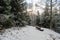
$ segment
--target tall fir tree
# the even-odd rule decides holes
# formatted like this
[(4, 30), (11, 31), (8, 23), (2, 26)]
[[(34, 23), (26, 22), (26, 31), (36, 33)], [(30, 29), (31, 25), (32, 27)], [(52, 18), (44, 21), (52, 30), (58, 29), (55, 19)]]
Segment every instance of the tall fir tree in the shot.
[[(12, 23), (10, 19), (9, 21), (9, 17), (11, 14), (10, 9), (11, 11), (11, 5), (10, 4), (11, 0), (0, 0), (1, 4), (0, 2), (0, 6), (2, 6), (3, 11), (1, 11), (0, 16), (1, 20), (0, 24), (1, 24), (3, 28), (7, 28), (12, 26)], [(1, 16), (2, 16), (2, 17), (1, 18)], [(3, 21), (2, 22), (2, 20), (3, 20)]]
[(38, 10), (37, 12), (38, 14), (36, 20), (36, 24), (37, 26), (41, 26), (40, 21), (40, 14)]
[(43, 18), (43, 27), (48, 28), (49, 28), (50, 24), (50, 20), (49, 11), (49, 3), (48, 5), (49, 1), (47, 0), (46, 1), (46, 3), (44, 4), (46, 4), (44, 13)]
[[(0, 19), (0, 20), (3, 20), (4, 22), (0, 22), (0, 25), (2, 25), (3, 28), (8, 28), (13, 26), (24, 26), (24, 25), (28, 24), (28, 21), (30, 20), (28, 15), (27, 15), (26, 8), (27, 8), (26, 3), (24, 0), (0, 0), (0, 5), (1, 6), (0, 9), (2, 9), (2, 11), (0, 11), (0, 15), (2, 14), (4, 18), (3, 19)], [(5, 19), (3, 20), (3, 19)], [(1, 17), (1, 16), (0, 16)], [(4, 20), (5, 20), (5, 21)]]
[(27, 24), (29, 20), (29, 16), (28, 16), (26, 11), (27, 5), (26, 7), (26, 2), (23, 1), (25, 0), (12, 0), (11, 2), (12, 10), (11, 8), (11, 13), (13, 13), (13, 17), (9, 17), (12, 18), (14, 21), (16, 26), (23, 26)]

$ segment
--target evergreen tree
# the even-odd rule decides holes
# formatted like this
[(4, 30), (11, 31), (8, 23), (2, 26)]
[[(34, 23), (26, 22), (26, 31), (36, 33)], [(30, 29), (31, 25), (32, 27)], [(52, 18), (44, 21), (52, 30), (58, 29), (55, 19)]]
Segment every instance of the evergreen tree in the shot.
[[(57, 0), (55, 0), (52, 2), (52, 0), (46, 0), (46, 6), (45, 6), (45, 11), (44, 11), (43, 20), (44, 22), (43, 22), (43, 26), (47, 28), (53, 29), (53, 26), (55, 24), (54, 21), (55, 20), (54, 17), (56, 17), (54, 16), (56, 12), (57, 13), (57, 8), (56, 8)], [(55, 13), (54, 13), (54, 10), (55, 10)], [(53, 8), (53, 7), (55, 7)], [(54, 8), (55, 8), (55, 9)]]
[(43, 25), (42, 23), (43, 27), (48, 28), (49, 28), (50, 24), (50, 20), (49, 11), (49, 3), (48, 5), (49, 1), (47, 0), (46, 0), (46, 4), (44, 13), (43, 18)]
[[(6, 14), (10, 14), (10, 9), (11, 9), (11, 6), (10, 6), (10, 0), (0, 0), (0, 25), (2, 25), (2, 28), (6, 28), (12, 25), (7, 23), (8, 23), (12, 23), (10, 21), (8, 22), (9, 17), (8, 17), (9, 15)], [(6, 26), (9, 25), (9, 26)], [(8, 22), (8, 23), (7, 22)]]
[[(29, 21), (30, 19), (29, 19), (29, 16), (27, 15), (26, 8), (28, 7), (26, 6), (26, 2), (24, 2), (24, 0), (0, 0), (0, 5), (1, 6), (0, 9), (2, 9), (2, 10), (0, 10), (0, 15), (2, 14), (2, 16), (0, 16), (1, 19), (0, 20), (2, 20), (0, 21), (0, 25), (2, 25), (3, 28), (8, 28), (13, 26), (24, 26), (25, 25), (28, 24)], [(2, 16), (3, 16), (4, 18), (2, 19)], [(1, 22), (3, 20), (3, 22)], [(5, 21), (4, 21), (5, 20)]]
[(3, 14), (4, 8), (4, 6), (5, 4), (3, 0), (0, 0), (0, 14)]
[(37, 14), (38, 13), (36, 20), (36, 24), (37, 26), (41, 26), (40, 21), (40, 15), (38, 10)]
[(12, 18), (15, 23), (16, 26), (23, 26), (27, 24), (29, 19), (29, 17), (26, 12), (26, 2), (23, 1), (25, 0), (12, 0), (11, 2), (12, 10), (11, 8), (11, 13), (13, 13), (13, 16), (9, 17)]

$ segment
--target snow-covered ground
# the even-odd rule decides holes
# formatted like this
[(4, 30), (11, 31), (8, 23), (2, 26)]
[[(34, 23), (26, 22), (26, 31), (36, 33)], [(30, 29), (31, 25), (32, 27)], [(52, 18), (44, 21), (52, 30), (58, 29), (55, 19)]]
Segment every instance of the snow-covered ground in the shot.
[(41, 28), (45, 30), (44, 31), (40, 31), (35, 28), (36, 27), (30, 26), (25, 26), (27, 27), (18, 28), (20, 27), (15, 27), (8, 29), (6, 29), (4, 33), (2, 34), (4, 35), (0, 35), (0, 40), (60, 40), (60, 34), (57, 33), (51, 30), (45, 28)]

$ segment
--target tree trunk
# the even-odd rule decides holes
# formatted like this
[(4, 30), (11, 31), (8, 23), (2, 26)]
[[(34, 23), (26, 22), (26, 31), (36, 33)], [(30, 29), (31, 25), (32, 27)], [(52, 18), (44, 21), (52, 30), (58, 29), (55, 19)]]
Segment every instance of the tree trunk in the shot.
[(52, 29), (52, 0), (50, 2), (50, 8), (51, 6), (50, 13), (50, 29)]

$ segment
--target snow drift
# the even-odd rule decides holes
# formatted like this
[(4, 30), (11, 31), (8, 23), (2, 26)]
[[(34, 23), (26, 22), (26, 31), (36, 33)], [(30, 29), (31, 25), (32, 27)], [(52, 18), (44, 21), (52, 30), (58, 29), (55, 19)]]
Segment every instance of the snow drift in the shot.
[(8, 29), (6, 29), (4, 33), (2, 34), (4, 35), (0, 35), (0, 40), (60, 40), (60, 34), (57, 33), (51, 30), (45, 28), (41, 28), (45, 30), (44, 31), (40, 31), (35, 28), (36, 27), (30, 26), (25, 26), (27, 27), (18, 28), (20, 27), (15, 27)]

